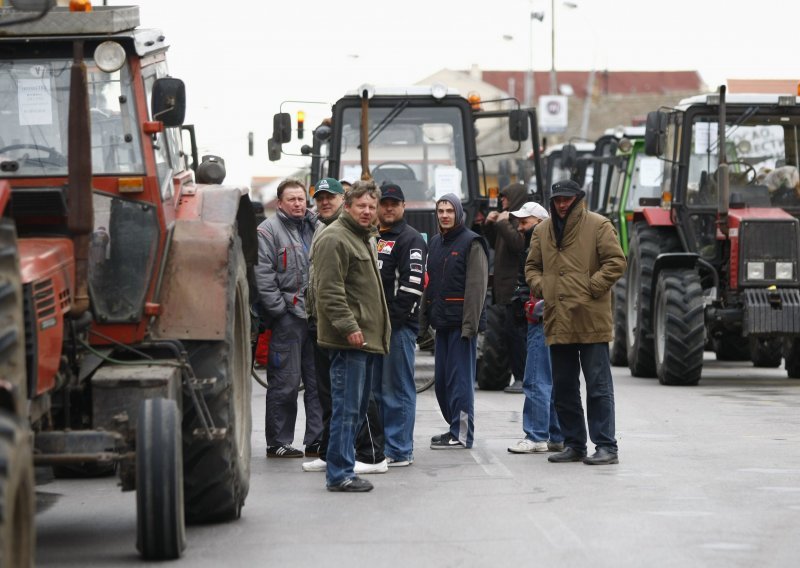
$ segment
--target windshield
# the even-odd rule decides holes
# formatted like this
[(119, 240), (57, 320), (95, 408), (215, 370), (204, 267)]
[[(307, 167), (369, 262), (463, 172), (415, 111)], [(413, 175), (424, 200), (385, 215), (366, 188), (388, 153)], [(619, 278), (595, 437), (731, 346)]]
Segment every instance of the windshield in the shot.
[[(72, 62), (68, 59), (18, 59), (0, 62), (0, 176), (6, 177), (67, 176), (67, 156), (70, 71)], [(127, 66), (113, 73), (102, 72), (87, 58), (93, 174), (97, 175), (144, 173), (144, 168), (139, 135), (135, 125), (131, 81)]]
[[(767, 114), (756, 106), (747, 109), (739, 115), (730, 115), (726, 130), (725, 154), (729, 165), (731, 201), (740, 201), (751, 206), (767, 206), (795, 207), (800, 206), (800, 184), (798, 180), (798, 166), (800, 159), (798, 147), (800, 116)], [(716, 116), (698, 116), (693, 120), (686, 202), (690, 205), (702, 206), (717, 205), (717, 171), (720, 153), (718, 138), (718, 125)]]
[[(434, 108), (415, 107), (399, 105), (393, 108), (369, 107), (369, 166), (374, 179), (379, 183), (391, 181), (401, 186), (408, 202), (430, 202), (447, 193), (453, 193), (460, 196), (462, 200), (468, 200), (467, 177), (462, 118), (460, 108), (439, 106)], [(341, 146), (341, 166), (340, 177), (349, 181), (361, 179), (360, 132), (360, 108), (346, 108), (343, 114)]]

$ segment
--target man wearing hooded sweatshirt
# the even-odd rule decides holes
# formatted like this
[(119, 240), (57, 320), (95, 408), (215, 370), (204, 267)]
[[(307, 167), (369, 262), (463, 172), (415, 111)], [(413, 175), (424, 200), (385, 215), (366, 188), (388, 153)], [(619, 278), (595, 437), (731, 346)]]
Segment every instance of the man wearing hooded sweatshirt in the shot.
[(436, 202), (436, 213), (440, 232), (431, 239), (427, 262), (428, 283), (423, 295), (420, 318), (422, 329), (432, 326), (436, 332), (435, 343), (435, 391), (441, 412), (449, 427), (448, 432), (432, 437), (431, 449), (463, 449), (472, 447), (474, 434), (474, 393), (477, 335), (486, 323), (484, 306), (488, 280), (488, 252), (484, 241), (464, 225), (465, 216), (460, 198), (450, 192)]
[[(615, 437), (615, 405), (608, 344), (612, 337), (611, 287), (625, 273), (626, 261), (613, 226), (608, 219), (585, 209), (582, 201), (585, 194), (573, 180), (564, 180), (553, 185), (551, 196), (551, 217), (543, 222), (533, 233), (525, 273), (533, 295), (544, 299), (544, 330), (547, 343), (550, 347), (555, 404), (565, 444), (565, 451), (549, 456), (548, 461), (556, 463), (583, 461), (587, 465), (618, 464), (618, 449)], [(582, 368), (586, 383), (588, 433), (596, 448), (594, 455), (587, 456), (587, 432), (581, 400), (579, 376)]]
[(502, 344), (493, 346), (498, 352), (507, 353), (511, 371), (514, 381), (512, 385), (506, 386), (505, 392), (522, 393), (526, 354), (526, 324), (522, 313), (515, 314), (512, 300), (517, 284), (520, 254), (524, 252), (526, 244), (524, 236), (517, 230), (518, 220), (509, 213), (520, 209), (529, 198), (525, 184), (514, 183), (502, 189), (500, 193), (501, 210), (489, 213), (483, 225), (483, 233), (494, 250), (492, 295), (494, 305), (503, 312), (503, 319), (497, 320), (501, 327), (491, 336), (502, 338)]
[(307, 210), (305, 186), (298, 179), (286, 178), (277, 187), (278, 207), (277, 213), (260, 224), (257, 230), (259, 250), (258, 263), (255, 267), (256, 279), (261, 307), (266, 316), (272, 332), (267, 368), (268, 388), (266, 398), (265, 434), (267, 445), (267, 458), (301, 458), (304, 452), (292, 447), (297, 410), (297, 399), (301, 378), (305, 384), (304, 401), (306, 413), (306, 426), (304, 440), (306, 447), (315, 447), (322, 432), (321, 410), (317, 394), (312, 345), (308, 333), (304, 296), (308, 281), (309, 259), (308, 254), (316, 224), (316, 216)]

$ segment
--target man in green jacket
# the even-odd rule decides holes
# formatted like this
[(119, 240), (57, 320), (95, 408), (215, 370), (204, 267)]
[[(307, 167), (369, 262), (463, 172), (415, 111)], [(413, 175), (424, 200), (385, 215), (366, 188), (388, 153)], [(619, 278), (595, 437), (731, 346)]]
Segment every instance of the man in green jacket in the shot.
[(329, 349), (331, 354), (330, 372), (332, 407), (326, 469), (328, 491), (361, 492), (370, 491), (373, 484), (354, 475), (355, 455), (354, 444), (358, 430), (365, 418), (373, 380), (380, 380), (382, 356), (388, 352), (391, 332), (388, 310), (377, 265), (377, 255), (373, 237), (380, 191), (374, 183), (358, 181), (345, 196), (344, 211), (319, 237), (315, 244), (312, 286), (316, 293), (315, 313), (317, 322), (317, 341), (319, 346)]
[[(577, 183), (570, 179), (553, 184), (551, 196), (551, 218), (541, 223), (532, 236), (530, 249), (526, 262), (525, 276), (533, 295), (545, 299), (544, 330), (547, 343), (551, 348), (551, 359), (556, 410), (565, 440), (565, 450), (548, 458), (553, 463), (582, 461), (589, 465), (618, 464), (618, 449), (615, 437), (615, 412), (613, 387), (608, 348), (608, 343), (612, 338), (611, 286), (625, 273), (626, 261), (613, 226), (607, 218), (586, 210), (583, 201), (585, 194)], [(594, 455), (586, 457), (587, 434), (580, 394), (579, 374), (582, 368), (585, 377), (587, 396), (587, 413), (589, 435), (596, 448)]]

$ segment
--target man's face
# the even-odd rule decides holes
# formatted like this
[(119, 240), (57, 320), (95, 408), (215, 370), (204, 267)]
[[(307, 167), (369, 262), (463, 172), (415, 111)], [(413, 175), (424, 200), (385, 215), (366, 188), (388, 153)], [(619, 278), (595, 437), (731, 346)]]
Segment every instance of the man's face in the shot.
[(441, 229), (445, 232), (451, 230), (455, 225), (455, 217), (456, 215), (454, 206), (450, 203), (446, 201), (438, 202), (436, 209), (437, 218)]
[(404, 218), (405, 203), (396, 199), (388, 198), (380, 201), (378, 208), (378, 216), (381, 226), (389, 227), (397, 223)]
[(284, 187), (282, 195), (278, 202), (278, 207), (288, 216), (292, 218), (299, 219), (304, 216), (307, 208), (306, 196), (303, 188), (295, 186)]
[(342, 204), (344, 199), (344, 196), (340, 194), (334, 194), (327, 191), (314, 193), (314, 198), (318, 214), (321, 219), (327, 219), (336, 213), (336, 212)]
[(536, 217), (531, 216), (529, 217), (519, 218), (517, 228), (519, 232), (524, 233), (530, 230), (542, 221)]
[(576, 196), (557, 196), (552, 199), (552, 201), (560, 218), (564, 219), (566, 216), (569, 209), (578, 197)]
[(353, 200), (350, 206), (345, 204), (344, 209), (361, 227), (368, 228), (373, 224), (376, 215), (377, 205), (377, 198), (367, 194), (365, 194)]

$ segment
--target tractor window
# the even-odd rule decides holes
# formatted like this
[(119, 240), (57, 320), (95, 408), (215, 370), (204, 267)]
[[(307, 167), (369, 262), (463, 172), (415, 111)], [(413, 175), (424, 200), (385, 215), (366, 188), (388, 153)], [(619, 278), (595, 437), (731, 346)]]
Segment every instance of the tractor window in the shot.
[[(69, 94), (71, 59), (20, 59), (4, 61), (0, 69), (0, 176), (6, 177), (67, 176)], [(91, 59), (86, 59), (91, 131), (92, 167), (94, 175), (142, 174), (144, 170), (139, 134), (136, 124), (130, 73), (127, 66), (113, 73), (100, 72)]]
[[(157, 173), (163, 199), (168, 199), (172, 194), (173, 175), (184, 170), (186, 166), (182, 151), (182, 141), (179, 128), (165, 128), (164, 131), (155, 135), (153, 144)], [(165, 60), (150, 65), (143, 71), (148, 108), (151, 103), (152, 88), (156, 78), (168, 76)]]
[(661, 182), (663, 175), (663, 168), (664, 164), (659, 158), (647, 156), (642, 153), (637, 153), (634, 158), (633, 170), (625, 210), (632, 211), (640, 207), (639, 201), (643, 198), (661, 198)]
[(89, 268), (90, 290), (95, 319), (101, 323), (137, 321), (141, 316), (147, 288), (154, 266), (159, 230), (155, 207), (136, 201), (126, 200), (96, 193), (93, 197), (95, 226), (90, 241)]
[[(370, 144), (369, 149), (370, 170), (377, 183), (391, 181), (401, 186), (408, 202), (431, 202), (437, 197), (447, 193), (454, 193), (464, 200), (468, 199), (467, 175), (462, 116), (459, 108), (439, 106), (432, 108), (406, 106), (393, 109), (381, 107), (370, 108), (369, 119)], [(340, 178), (356, 181), (361, 176), (360, 153), (360, 108), (348, 108), (344, 110), (341, 140)]]

